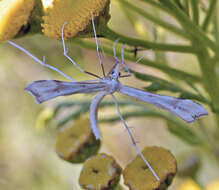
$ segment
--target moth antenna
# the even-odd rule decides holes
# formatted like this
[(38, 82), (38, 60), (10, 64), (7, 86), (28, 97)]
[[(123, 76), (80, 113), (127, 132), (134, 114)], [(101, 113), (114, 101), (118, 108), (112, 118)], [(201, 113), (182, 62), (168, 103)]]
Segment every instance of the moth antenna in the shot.
[(66, 46), (64, 38), (64, 29), (66, 24), (67, 26), (67, 22), (66, 21), (63, 25), (62, 30), (62, 43), (63, 47), (64, 55), (73, 65), (77, 67), (80, 71), (85, 72), (82, 68), (78, 65), (77, 64), (68, 54), (68, 49), (67, 51)]
[(101, 78), (99, 76), (90, 72), (84, 70), (71, 58), (68, 54), (68, 50), (67, 50), (64, 38), (64, 30), (65, 26), (67, 23), (66, 21), (63, 25), (62, 30), (62, 42), (64, 54), (65, 57), (75, 66), (82, 72), (86, 73), (93, 76), (97, 78)]
[(52, 66), (45, 63), (45, 56), (43, 56), (43, 61), (38, 58), (25, 49), (19, 45), (9, 40), (8, 39), (8, 43), (22, 51), (33, 59), (41, 65), (46, 67), (57, 72), (66, 78), (74, 82), (76, 82), (76, 80), (72, 78), (58, 69)]
[(129, 135), (133, 145), (136, 149), (138, 153), (146, 164), (152, 173), (159, 182), (160, 180), (160, 179), (151, 166), (144, 156), (139, 148), (136, 143), (132, 134), (121, 113), (119, 107), (116, 97), (112, 94), (111, 94), (113, 99), (118, 113), (120, 118), (124, 125)]
[[(92, 18), (92, 22), (93, 30), (95, 38), (97, 50), (97, 54), (99, 59), (99, 63), (100, 63), (103, 75), (105, 78), (105, 72), (104, 68), (100, 54), (99, 49), (98, 40), (95, 27), (93, 14), (91, 12)], [(103, 51), (102, 45), (101, 47), (102, 51)]]

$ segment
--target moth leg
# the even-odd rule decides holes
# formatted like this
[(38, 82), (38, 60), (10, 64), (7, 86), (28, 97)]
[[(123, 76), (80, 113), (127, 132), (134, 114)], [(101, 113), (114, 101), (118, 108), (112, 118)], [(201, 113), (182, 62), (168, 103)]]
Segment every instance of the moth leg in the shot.
[[(145, 54), (144, 54), (140, 57), (139, 57), (135, 63), (136, 64), (142, 60), (147, 54), (146, 52)], [(149, 49), (150, 52), (152, 49)]]
[(100, 92), (91, 102), (90, 107), (90, 118), (91, 128), (95, 136), (95, 137), (97, 140), (101, 138), (100, 132), (98, 126), (98, 107), (100, 103), (107, 93), (104, 91)]
[(113, 49), (114, 57), (119, 64), (120, 62), (120, 60), (118, 58), (116, 54), (116, 45), (120, 39), (121, 38), (117, 38), (113, 45)]
[[(97, 54), (99, 59), (99, 63), (100, 63), (103, 75), (105, 78), (105, 72), (104, 68), (100, 54), (99, 49), (98, 40), (95, 27), (93, 14), (91, 14), (92, 16), (92, 22), (93, 30), (95, 38), (97, 50)], [(101, 48), (103, 52), (103, 48), (101, 46)]]
[(62, 42), (64, 54), (65, 57), (75, 66), (82, 72), (86, 73), (100, 79), (101, 78), (97, 75), (84, 70), (68, 55), (68, 50), (67, 50), (64, 38), (64, 30), (65, 26), (67, 23), (66, 21), (63, 25), (62, 30)]
[(124, 58), (124, 51), (125, 45), (123, 44), (121, 51), (121, 62), (124, 68), (127, 72), (129, 74), (121, 76), (121, 77), (125, 77), (123, 76), (127, 77), (131, 76), (131, 74), (129, 70), (129, 69), (125, 63)]
[(45, 56), (43, 56), (43, 61), (38, 58), (25, 49), (19, 45), (9, 40), (8, 39), (8, 43), (22, 51), (33, 59), (37, 62), (43, 66), (44, 66), (51, 69), (52, 70), (56, 71), (57, 72), (66, 78), (74, 82), (76, 82), (76, 80), (72, 78), (58, 69), (52, 66), (45, 63)]
[[(117, 63), (122, 64), (124, 68), (128, 73), (128, 74), (120, 77), (127, 77), (131, 76), (131, 74), (127, 66), (124, 61), (124, 49), (125, 45), (123, 44), (121, 51), (121, 57), (122, 61), (119, 60), (116, 54), (116, 52), (115, 48), (117, 43), (118, 43), (119, 39), (118, 37), (114, 43), (113, 48), (114, 58), (116, 59)], [(115, 64), (112, 69), (110, 70), (113, 70), (115, 66)]]
[(131, 132), (129, 128), (126, 123), (126, 122), (123, 117), (120, 111), (119, 106), (117, 100), (113, 94), (111, 94), (113, 99), (118, 113), (120, 118), (124, 125), (126, 129), (127, 130), (133, 145), (134, 145), (138, 153), (146, 164), (157, 180), (160, 181), (160, 179), (151, 166), (144, 156), (141, 151), (137, 145)]

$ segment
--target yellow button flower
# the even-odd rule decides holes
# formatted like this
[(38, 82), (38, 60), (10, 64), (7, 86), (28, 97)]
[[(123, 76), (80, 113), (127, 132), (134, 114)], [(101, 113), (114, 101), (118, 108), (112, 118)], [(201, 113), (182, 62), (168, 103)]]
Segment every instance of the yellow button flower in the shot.
[[(44, 34), (49, 37), (52, 37), (57, 39), (61, 39), (61, 33), (63, 24), (67, 21), (67, 25), (65, 27), (64, 35), (66, 39), (76, 36), (80, 33), (92, 33), (92, 27), (89, 28), (90, 23), (92, 18), (91, 13), (96, 19), (98, 16), (98, 25), (101, 22), (107, 22), (109, 18), (108, 12), (109, 8), (109, 0), (54, 0), (52, 5), (46, 10), (46, 16), (43, 17), (44, 22), (42, 25)], [(100, 19), (104, 17), (106, 19)], [(97, 30), (98, 32), (98, 27)]]
[(198, 186), (200, 185), (198, 185), (192, 180), (187, 180), (187, 181), (178, 187), (177, 190), (203, 190)]
[(18, 34), (22, 27), (26, 25), (33, 9), (34, 8), (35, 0), (3, 0), (1, 1), (0, 2), (0, 41), (2, 41), (7, 40), (12, 38), (16, 35)]

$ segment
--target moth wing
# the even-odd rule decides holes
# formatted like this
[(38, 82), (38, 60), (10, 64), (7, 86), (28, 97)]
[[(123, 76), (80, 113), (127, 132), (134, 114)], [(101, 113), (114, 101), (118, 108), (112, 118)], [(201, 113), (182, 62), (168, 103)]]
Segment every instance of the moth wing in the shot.
[(208, 114), (208, 111), (201, 105), (191, 100), (185, 99), (176, 98), (168, 96), (161, 95), (148, 92), (142, 90), (127, 86), (121, 85), (120, 89), (119, 91), (123, 94), (130, 96), (134, 98), (156, 106), (156, 107), (168, 110), (178, 116), (184, 120), (189, 123), (194, 121), (195, 119)]
[(101, 91), (105, 89), (105, 84), (100, 82), (93, 83), (85, 82), (66, 82), (54, 80), (38, 80), (40, 81), (35, 81), (31, 83), (25, 88), (31, 95), (35, 97), (36, 102), (40, 104), (41, 103), (59, 96), (65, 96), (74, 94), (79, 93), (91, 93)]

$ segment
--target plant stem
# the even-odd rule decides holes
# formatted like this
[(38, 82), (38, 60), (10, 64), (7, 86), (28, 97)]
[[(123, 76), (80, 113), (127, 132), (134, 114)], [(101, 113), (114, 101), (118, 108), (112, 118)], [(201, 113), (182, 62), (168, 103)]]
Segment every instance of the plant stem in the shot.
[(202, 29), (205, 31), (207, 31), (209, 25), (214, 12), (217, 6), (217, 0), (211, 0), (210, 5), (207, 12), (206, 16), (202, 25)]
[(142, 2), (147, 3), (163, 11), (168, 12), (169, 12), (168, 8), (167, 8), (161, 4), (156, 2), (153, 0), (141, 0)]
[(219, 41), (219, 35), (218, 20), (218, 14), (216, 11), (213, 19), (213, 32), (212, 30), (213, 34), (213, 35), (215, 39), (216, 43), (218, 43)]
[(195, 40), (200, 42), (205, 46), (209, 46), (217, 55), (219, 52), (219, 48), (217, 44), (207, 37), (207, 35), (203, 32), (201, 28), (191, 22), (186, 14), (179, 9), (171, 0), (161, 0), (163, 1), (159, 1), (163, 4), (169, 9), (169, 13), (173, 15), (179, 22), (182, 26), (191, 36), (191, 40)]
[[(170, 76), (181, 79), (196, 83), (201, 83), (202, 81), (202, 80), (199, 76), (191, 74), (188, 73), (174, 68), (172, 68), (164, 64), (152, 61), (144, 58), (138, 63), (141, 64), (146, 65), (153, 68), (157, 69), (164, 72)], [(96, 44), (92, 42), (80, 40), (81, 39), (71, 39), (68, 41), (76, 43), (82, 47), (88, 48), (89, 49), (96, 50)], [(136, 62), (136, 58), (129, 54), (125, 53), (125, 59), (133, 62)], [(113, 49), (105, 46), (104, 48), (104, 52), (109, 55), (113, 56)]]
[[(198, 61), (199, 59), (200, 67), (202, 72), (203, 80), (203, 84), (210, 97), (212, 101), (212, 110), (218, 113), (219, 109), (219, 78), (217, 74), (213, 63), (212, 65), (210, 59), (207, 49), (204, 47), (202, 47), (202, 51), (199, 51), (201, 52), (197, 54)], [(216, 118), (217, 133), (219, 136), (219, 116), (217, 113), (215, 116)]]
[(159, 51), (169, 51), (181, 53), (197, 53), (197, 51), (196, 47), (183, 45), (168, 44), (160, 43), (156, 43), (143, 40), (140, 40), (135, 38), (131, 38), (115, 32), (110, 29), (111, 28), (105, 27), (105, 29), (103, 29), (103, 36), (107, 38), (114, 41), (118, 39), (119, 37), (120, 41), (120, 42), (133, 46), (142, 47)]
[(189, 0), (184, 0), (185, 13), (186, 13), (188, 17), (190, 16), (189, 13)]
[(199, 0), (191, 0), (192, 10), (193, 16), (193, 20), (195, 24), (199, 25), (199, 7), (198, 9)]
[(186, 39), (190, 38), (189, 37), (186, 33), (177, 27), (173, 25), (161, 20), (162, 19), (157, 18), (151, 14), (150, 14), (144, 10), (141, 9), (137, 7), (125, 0), (120, 0), (120, 1), (123, 5), (125, 7), (132, 10), (133, 11), (134, 11), (139, 14), (145, 18), (158, 25), (161, 26), (166, 29)]
[(211, 151), (215, 157), (219, 165), (219, 148), (214, 140), (214, 138), (212, 138), (212, 135), (209, 135), (209, 131), (207, 129), (204, 125), (202, 121), (200, 120), (198, 120), (199, 128), (202, 133), (203, 137), (204, 136), (210, 147)]

